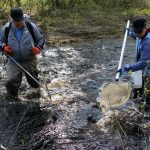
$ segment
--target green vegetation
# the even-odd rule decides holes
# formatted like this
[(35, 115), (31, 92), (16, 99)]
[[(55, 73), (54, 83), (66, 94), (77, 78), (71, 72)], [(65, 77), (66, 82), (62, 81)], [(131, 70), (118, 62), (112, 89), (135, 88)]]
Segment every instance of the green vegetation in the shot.
[(128, 18), (132, 19), (136, 16), (148, 16), (150, 13), (150, 4), (149, 0), (92, 0), (31, 0), (4, 0), (0, 2), (1, 13), (4, 23), (9, 18), (5, 16), (9, 14), (10, 7), (11, 8), (18, 6), (23, 8), (27, 14), (31, 15), (31, 16), (38, 24), (42, 26), (47, 33), (60, 33), (70, 35), (82, 36), (80, 35), (91, 37), (102, 35), (114, 35), (118, 36), (122, 33), (125, 23)]

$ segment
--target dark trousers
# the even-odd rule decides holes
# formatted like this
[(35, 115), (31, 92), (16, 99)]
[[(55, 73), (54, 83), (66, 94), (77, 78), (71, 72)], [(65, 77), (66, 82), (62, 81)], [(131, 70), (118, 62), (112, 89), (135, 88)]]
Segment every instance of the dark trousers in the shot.
[[(10, 60), (8, 60), (7, 65), (7, 80), (6, 87), (7, 93), (13, 95), (13, 96), (17, 96), (18, 94), (18, 90), (20, 85), (21, 85), (23, 73), (22, 69), (15, 64), (15, 63)], [(21, 63), (22, 67), (24, 67), (35, 79), (39, 81), (38, 76), (37, 64), (36, 60), (30, 60), (32, 61), (28, 61)], [(25, 73), (26, 78), (28, 83), (29, 83), (31, 87), (36, 88), (40, 87), (39, 86), (30, 76)]]
[(145, 76), (144, 79), (144, 85), (143, 89), (144, 93), (144, 99), (145, 99), (147, 104), (150, 105), (150, 76)]
[(144, 99), (148, 105), (149, 104), (150, 106), (150, 76), (144, 76), (143, 79), (143, 84), (142, 88), (136, 89), (133, 90), (134, 94), (134, 98), (141, 97), (143, 97), (143, 101)]

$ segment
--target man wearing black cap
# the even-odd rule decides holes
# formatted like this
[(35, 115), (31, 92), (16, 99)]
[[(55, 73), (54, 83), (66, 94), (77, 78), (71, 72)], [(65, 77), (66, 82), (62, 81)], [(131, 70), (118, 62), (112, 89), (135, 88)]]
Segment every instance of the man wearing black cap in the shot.
[[(132, 29), (133, 27), (133, 32), (130, 32), (129, 30), (128, 34), (135, 39), (136, 39), (136, 63), (128, 65), (126, 65), (117, 71), (121, 73), (119, 74), (122, 75), (122, 73), (126, 71), (130, 71), (134, 72), (135, 71), (142, 70), (143, 74), (143, 88), (135, 90), (135, 98), (137, 97), (137, 93), (138, 94), (142, 95), (144, 93), (144, 89), (148, 90), (146, 91), (150, 90), (150, 63), (149, 65), (150, 57), (150, 31), (147, 27), (147, 22), (144, 18), (140, 18), (133, 21), (133, 24)], [(150, 104), (150, 99), (148, 102), (148, 100), (150, 97), (150, 92), (148, 92), (146, 96), (147, 103), (149, 102)], [(136, 92), (138, 91), (139, 93)]]
[[(43, 46), (44, 40), (43, 36), (35, 24), (30, 22), (25, 22), (24, 19), (23, 14), (23, 10), (20, 8), (15, 8), (10, 10), (10, 20), (12, 20), (2, 27), (0, 41), (0, 47), (3, 52), (7, 55), (9, 55), (15, 60), (19, 63), (37, 80), (38, 80), (38, 73), (35, 55), (40, 53), (41, 50)], [(8, 96), (13, 98), (17, 98), (18, 94), (18, 90), (22, 80), (22, 70), (13, 62), (8, 58), (7, 69), (7, 73), (8, 73), (7, 77), (8, 79), (6, 84), (7, 94)], [(26, 74), (25, 74), (27, 81), (30, 85), (32, 88), (36, 89), (39, 94), (39, 86), (31, 77)], [(32, 28), (32, 33), (31, 31)]]

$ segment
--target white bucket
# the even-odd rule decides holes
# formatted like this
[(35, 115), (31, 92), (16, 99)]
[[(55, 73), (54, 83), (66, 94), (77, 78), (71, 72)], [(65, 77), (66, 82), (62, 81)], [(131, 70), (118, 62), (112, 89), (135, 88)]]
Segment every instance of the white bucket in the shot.
[(131, 78), (133, 82), (133, 85), (135, 89), (138, 88), (142, 88), (142, 70), (137, 71), (133, 72), (132, 71)]

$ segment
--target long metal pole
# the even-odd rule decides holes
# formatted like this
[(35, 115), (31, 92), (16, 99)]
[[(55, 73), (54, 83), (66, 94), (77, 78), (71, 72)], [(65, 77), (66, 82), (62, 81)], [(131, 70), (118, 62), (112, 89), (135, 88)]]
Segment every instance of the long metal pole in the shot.
[[(40, 68), (43, 79), (44, 80), (45, 88), (47, 91), (49, 97), (51, 100), (51, 95), (48, 88), (45, 77), (44, 76), (41, 65), (40, 66), (40, 62), (37, 56), (37, 60), (39, 67)], [(34, 44), (31, 40), (32, 49), (34, 46)]]
[[(130, 24), (130, 20), (128, 20), (126, 28), (126, 31), (125, 34), (122, 47), (121, 54), (118, 67), (118, 71), (120, 69), (122, 65), (123, 57), (125, 49), (126, 42), (127, 38), (128, 30), (127, 29), (128, 29)], [(119, 75), (120, 77), (119, 71), (116, 75), (116, 81), (120, 80), (119, 79)]]
[[(46, 89), (49, 97), (51, 100), (51, 95), (48, 88), (46, 81), (46, 80), (42, 71), (42, 70), (38, 57), (35, 58), (37, 58), (37, 62), (39, 66), (43, 79), (45, 85), (45, 89)], [(31, 40), (32, 49), (34, 46), (34, 44)]]
[(42, 86), (40, 82), (37, 80), (25, 69), (14, 59), (10, 56), (8, 55), (6, 56), (9, 58), (18, 66), (28, 75), (40, 86)]

